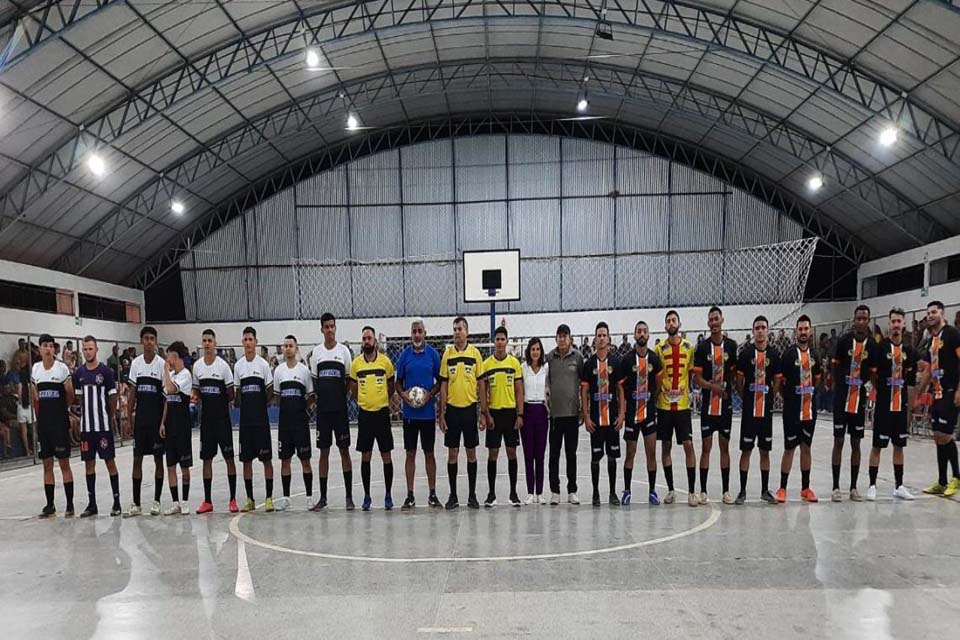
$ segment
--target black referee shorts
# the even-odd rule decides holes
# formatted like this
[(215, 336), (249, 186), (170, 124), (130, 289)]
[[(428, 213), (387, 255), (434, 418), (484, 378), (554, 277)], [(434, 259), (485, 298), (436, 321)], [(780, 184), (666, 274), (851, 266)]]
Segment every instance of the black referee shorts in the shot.
[(448, 448), (460, 448), (462, 439), (463, 446), (468, 449), (479, 447), (479, 436), (477, 420), (477, 405), (473, 404), (466, 407), (456, 407), (448, 405), (445, 412), (445, 419), (447, 431), (444, 437), (444, 445)]

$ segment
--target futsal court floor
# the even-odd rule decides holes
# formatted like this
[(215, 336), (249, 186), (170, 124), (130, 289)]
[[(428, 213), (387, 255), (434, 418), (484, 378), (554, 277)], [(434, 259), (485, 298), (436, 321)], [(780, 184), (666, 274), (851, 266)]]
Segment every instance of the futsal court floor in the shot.
[[(960, 501), (924, 496), (919, 491), (935, 478), (935, 452), (930, 441), (912, 441), (906, 451), (906, 482), (919, 497), (914, 503), (893, 502), (890, 452), (883, 455), (877, 503), (830, 503), (830, 424), (821, 420), (814, 443), (813, 487), (822, 501), (811, 506), (798, 501), (800, 481), (797, 456), (786, 506), (760, 503), (758, 457), (755, 453), (746, 506), (721, 505), (718, 451), (713, 452), (709, 505), (690, 509), (681, 490), (676, 505), (648, 507), (641, 451), (633, 484), (635, 501), (629, 508), (590, 507), (589, 444), (583, 432), (579, 450), (580, 506), (504, 506), (508, 491), (505, 456), (501, 455), (498, 494), (502, 505), (490, 510), (446, 512), (427, 508), (422, 456), (418, 458), (417, 509), (411, 513), (398, 510), (405, 493), (402, 452), (394, 451), (396, 510), (384, 512), (380, 460), (373, 461), (375, 511), (344, 511), (339, 457), (331, 456), (330, 510), (320, 514), (305, 512), (301, 494), (287, 513), (228, 514), (223, 462), (215, 461), (214, 515), (64, 520), (62, 487), (57, 484), (58, 518), (46, 522), (35, 518), (43, 503), (40, 466), (0, 473), (0, 615), (4, 638), (507, 638), (810, 638), (954, 638), (960, 621)], [(131, 446), (118, 452), (123, 506), (130, 501)], [(78, 513), (86, 504), (81, 462), (74, 458)], [(771, 487), (778, 485), (781, 426), (777, 417)], [(109, 485), (105, 470), (98, 462), (99, 504), (109, 505)], [(193, 466), (191, 508), (202, 500), (200, 465)], [(444, 455), (438, 443), (439, 497), (447, 499)], [(686, 485), (682, 453), (675, 448), (674, 464), (678, 487)], [(480, 450), (479, 491), (481, 501), (486, 491), (485, 450)], [(152, 461), (146, 461), (143, 496), (152, 497)], [(354, 453), (355, 500), (360, 503), (359, 454)], [(466, 499), (465, 463), (461, 451), (460, 497)], [(294, 460), (293, 493), (303, 492), (298, 467)], [(867, 449), (865, 445), (860, 488), (867, 490)], [(260, 502), (263, 498), (262, 469), (257, 469), (255, 487)], [(732, 491), (739, 487), (734, 451)], [(841, 486), (849, 482), (846, 450)], [(601, 472), (601, 490), (607, 484), (605, 464)], [(525, 499), (522, 463), (519, 492)]]

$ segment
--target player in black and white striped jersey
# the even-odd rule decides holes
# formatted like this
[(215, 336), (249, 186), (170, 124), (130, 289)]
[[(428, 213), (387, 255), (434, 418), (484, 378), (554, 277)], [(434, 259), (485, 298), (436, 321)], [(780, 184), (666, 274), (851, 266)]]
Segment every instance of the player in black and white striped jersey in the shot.
[(273, 382), (274, 393), (279, 397), (278, 455), (281, 461), (281, 476), (283, 496), (275, 505), (278, 510), (288, 509), (290, 502), (291, 468), (291, 459), (295, 452), (301, 462), (307, 509), (313, 508), (313, 485), (312, 470), (310, 461), (312, 454), (308, 413), (311, 406), (317, 402), (309, 369), (298, 360), (298, 344), (295, 336), (287, 335), (284, 340), (283, 350), (284, 360), (274, 369)]

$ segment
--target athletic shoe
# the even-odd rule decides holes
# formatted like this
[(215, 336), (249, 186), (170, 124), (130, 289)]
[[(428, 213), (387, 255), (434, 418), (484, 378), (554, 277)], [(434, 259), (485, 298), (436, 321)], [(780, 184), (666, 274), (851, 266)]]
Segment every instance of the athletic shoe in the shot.
[(161, 514), (161, 503), (158, 501), (154, 501), (151, 507), (150, 512), (150, 516), (156, 516)]
[(592, 506), (597, 507), (601, 506), (601, 502), (599, 493), (598, 492), (594, 492), (592, 498)]
[(347, 511), (351, 511), (355, 510), (355, 504), (352, 498), (353, 497), (347, 497), (345, 500), (345, 507)]
[(94, 505), (88, 505), (84, 511), (80, 514), (80, 518), (86, 518), (98, 515), (98, 508)]
[(960, 478), (954, 477), (948, 483), (943, 493), (944, 497), (949, 497), (955, 495), (960, 489)]
[(777, 504), (777, 498), (768, 490), (764, 490), (761, 494), (761, 499), (769, 504)]
[(913, 495), (905, 486), (901, 485), (901, 486), (896, 488), (893, 493), (893, 496), (902, 500), (911, 501), (915, 499)]
[(778, 490), (775, 496), (778, 503), (785, 503), (787, 499), (787, 493), (785, 488), (781, 487)]
[(849, 493), (849, 497), (851, 501), (858, 502), (862, 502), (863, 498), (857, 488), (852, 488)]
[(71, 505), (66, 508), (66, 509), (64, 513), (64, 517), (66, 518), (70, 518), (74, 517), (75, 513), (74, 507)]
[(444, 506), (445, 510), (455, 510), (459, 508), (459, 503), (458, 498), (456, 494), (451, 494), (448, 499), (448, 500)]
[(497, 505), (496, 495), (492, 493), (488, 493), (488, 495), (485, 500), (483, 504), (484, 508), (491, 508)]
[(320, 512), (326, 509), (327, 505), (327, 501), (326, 498), (321, 497), (313, 506), (310, 510), (313, 512)]
[(699, 505), (699, 501), (698, 497), (696, 493), (692, 492), (688, 494), (688, 505), (691, 507), (695, 507)]
[(290, 504), (290, 498), (286, 496), (281, 496), (283, 497), (278, 498), (274, 505), (275, 511), (285, 511), (289, 508)]
[(128, 508), (123, 514), (123, 518), (135, 517), (141, 515), (142, 511), (140, 506), (135, 504), (131, 504)]
[(414, 509), (416, 505), (414, 495), (409, 495), (404, 501), (401, 507), (401, 511), (405, 511)]
[(384, 507), (386, 511), (391, 511), (394, 507), (394, 503), (391, 495), (388, 494), (385, 496)]
[(632, 496), (631, 491), (627, 490), (623, 490), (621, 498), (621, 504), (624, 506), (628, 506), (631, 504), (631, 500)]
[(435, 508), (442, 508), (443, 506), (436, 494), (432, 493), (428, 498), (428, 506)]
[(663, 500), (663, 504), (673, 504), (676, 500), (676, 496), (675, 491), (669, 490)]
[(831, 496), (831, 500), (834, 502), (842, 502), (842, 492), (838, 489), (834, 489), (832, 492)]
[(546, 500), (542, 494), (537, 494), (536, 499), (536, 503), (542, 505), (542, 504), (546, 504)]
[(370, 496), (365, 496), (362, 502), (361, 509), (365, 512), (370, 512), (372, 505), (372, 500)]
[(870, 485), (866, 493), (866, 501), (876, 501), (877, 495), (877, 489), (875, 485)]
[(522, 503), (517, 494), (513, 492), (509, 497), (510, 504), (514, 507), (521, 507)]
[(735, 503), (735, 499), (733, 495), (728, 491), (723, 493), (721, 499), (723, 503), (727, 505), (731, 505)]
[(568, 496), (568, 503), (574, 505), (579, 505), (580, 501), (576, 493), (569, 493)]
[(734, 503), (736, 505), (744, 505), (746, 500), (746, 495), (744, 492), (740, 492), (737, 496)]
[(122, 509), (119, 503), (115, 503), (112, 507), (110, 513), (110, 517), (122, 516)]
[(945, 487), (938, 482), (934, 482), (933, 484), (923, 490), (923, 493), (933, 495), (941, 495), (945, 492)]
[(183, 502), (180, 506), (180, 514), (185, 516), (190, 514), (190, 510), (189, 505), (187, 502)]
[(615, 493), (610, 493), (608, 500), (610, 506), (621, 506), (621, 502)]
[(549, 504), (553, 506), (559, 505), (561, 497), (560, 494), (556, 493), (551, 493)]
[(241, 509), (244, 513), (253, 511), (256, 509), (256, 505), (252, 499), (248, 498)]
[(38, 517), (38, 518), (42, 519), (46, 519), (56, 515), (56, 508), (52, 506), (45, 506), (42, 510)]
[(203, 501), (196, 511), (197, 514), (203, 514), (213, 512), (214, 510), (213, 504), (211, 502)]
[(180, 502), (174, 502), (171, 507), (170, 507), (163, 512), (163, 515), (166, 516), (180, 515), (181, 513)]
[(656, 491), (651, 491), (648, 496), (648, 500), (649, 504), (655, 506), (659, 506), (661, 503), (660, 499)]
[(312, 511), (312, 509), (315, 504), (314, 500), (312, 495), (307, 495), (304, 499), (304, 506), (306, 511)]
[(469, 496), (467, 504), (468, 508), (475, 509), (480, 509), (480, 504), (475, 494)]
[(536, 504), (537, 502), (537, 498), (538, 497), (533, 494), (529, 494), (525, 502), (528, 505)]
[(815, 493), (810, 489), (809, 488), (801, 490), (801, 498), (804, 502), (813, 503), (817, 503), (819, 500)]
[(239, 509), (236, 499), (231, 499), (229, 503), (229, 511), (232, 513), (236, 513), (240, 510)]
[(265, 512), (274, 512), (275, 508), (274, 503), (272, 497), (267, 497), (265, 500)]
[(698, 503), (701, 505), (705, 505), (709, 503), (709, 498), (706, 492), (701, 492), (698, 497)]

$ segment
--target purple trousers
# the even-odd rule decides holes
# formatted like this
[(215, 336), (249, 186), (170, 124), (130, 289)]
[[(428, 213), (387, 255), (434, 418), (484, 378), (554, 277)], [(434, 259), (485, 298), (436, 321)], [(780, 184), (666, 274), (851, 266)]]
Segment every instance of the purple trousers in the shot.
[(542, 495), (545, 471), (544, 461), (549, 429), (547, 408), (544, 404), (538, 404), (524, 403), (524, 421), (521, 433), (527, 489), (528, 494)]

